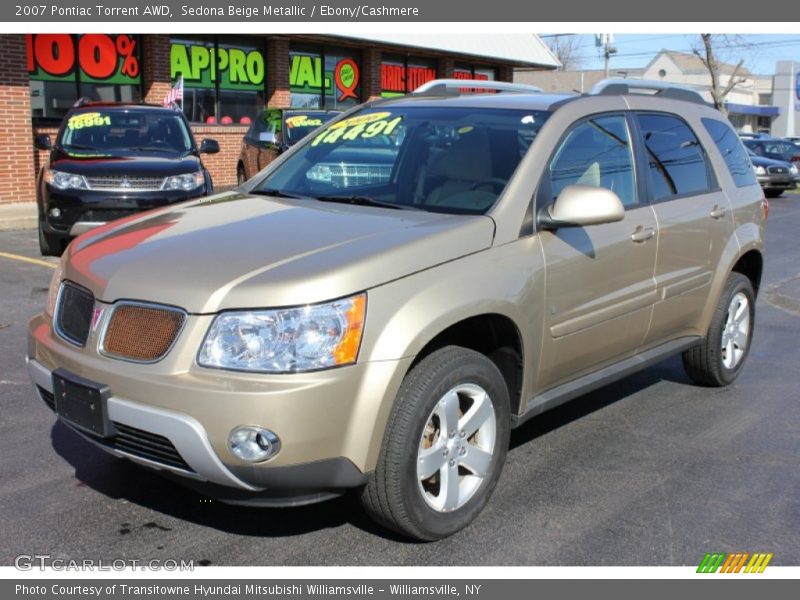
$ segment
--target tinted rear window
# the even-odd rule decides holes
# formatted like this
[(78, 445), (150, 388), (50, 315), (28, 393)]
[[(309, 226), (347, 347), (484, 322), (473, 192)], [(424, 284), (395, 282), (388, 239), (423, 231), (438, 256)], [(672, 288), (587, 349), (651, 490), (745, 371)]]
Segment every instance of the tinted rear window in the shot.
[(711, 188), (704, 150), (693, 132), (685, 122), (676, 117), (658, 114), (637, 114), (648, 156), (650, 180), (654, 200), (660, 200), (666, 198), (707, 192)]
[(744, 187), (757, 184), (757, 180), (748, 155), (740, 140), (730, 126), (723, 122), (705, 117), (702, 122), (720, 152), (737, 187)]

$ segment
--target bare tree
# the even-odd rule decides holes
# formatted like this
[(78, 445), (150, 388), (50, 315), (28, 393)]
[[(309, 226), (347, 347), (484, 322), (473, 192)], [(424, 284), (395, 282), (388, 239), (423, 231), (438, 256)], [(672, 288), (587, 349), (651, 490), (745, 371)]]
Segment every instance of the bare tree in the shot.
[(561, 66), (560, 70), (565, 71), (577, 70), (581, 68), (583, 61), (583, 57), (581, 56), (582, 42), (581, 37), (576, 34), (558, 34), (548, 38), (547, 43), (550, 49), (556, 57), (561, 62)]
[[(747, 80), (743, 57), (739, 58), (730, 73), (723, 73), (722, 67), (724, 63), (720, 55), (720, 47), (731, 46), (742, 47), (742, 43), (731, 44), (726, 36), (717, 36), (710, 34), (700, 34), (701, 44), (693, 46), (693, 52), (703, 64), (708, 71), (711, 79), (711, 86), (710, 91), (715, 107), (722, 112), (727, 115), (727, 110), (725, 106), (725, 99), (736, 85), (743, 83)], [(728, 75), (727, 81), (723, 84), (722, 75)]]

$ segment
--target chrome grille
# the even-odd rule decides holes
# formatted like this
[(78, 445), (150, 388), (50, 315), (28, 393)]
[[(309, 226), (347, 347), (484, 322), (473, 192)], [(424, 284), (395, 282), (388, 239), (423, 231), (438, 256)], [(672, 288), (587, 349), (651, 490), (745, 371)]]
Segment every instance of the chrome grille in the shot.
[(768, 173), (773, 174), (788, 174), (790, 170), (786, 167), (776, 166), (771, 166), (773, 167), (768, 167)]
[(94, 308), (94, 297), (91, 292), (66, 280), (61, 286), (56, 305), (54, 324), (56, 333), (62, 338), (76, 345), (83, 347), (87, 340), (90, 329)]
[(156, 191), (161, 190), (164, 182), (165, 177), (129, 176), (114, 176), (109, 175), (105, 176), (86, 177), (90, 188), (96, 190), (119, 191)]

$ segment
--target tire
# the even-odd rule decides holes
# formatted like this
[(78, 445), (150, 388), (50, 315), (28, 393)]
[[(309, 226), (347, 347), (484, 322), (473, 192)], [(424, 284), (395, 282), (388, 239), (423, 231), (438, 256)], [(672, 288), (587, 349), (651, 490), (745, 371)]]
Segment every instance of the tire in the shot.
[[(730, 384), (738, 377), (746, 361), (752, 342), (755, 312), (755, 297), (750, 279), (741, 274), (732, 272), (729, 276), (715, 311), (706, 337), (698, 344), (683, 353), (683, 365), (688, 376), (697, 384), (713, 387), (722, 387)], [(746, 306), (742, 306), (742, 300), (746, 300)]]
[[(449, 536), (471, 523), (483, 509), (496, 485), (508, 450), (510, 429), (509, 398), (505, 381), (495, 364), (482, 354), (458, 346), (447, 346), (432, 353), (417, 364), (407, 375), (400, 388), (388, 422), (376, 468), (362, 494), (362, 502), (367, 512), (383, 526), (418, 540), (431, 541)], [(448, 413), (457, 426), (449, 433)], [(433, 474), (420, 473), (419, 469), (425, 469)]]
[(784, 193), (784, 189), (769, 189), (765, 190), (765, 196), (769, 198), (775, 198), (779, 197)]
[(44, 232), (42, 223), (40, 221), (38, 228), (38, 234), (40, 253), (44, 256), (61, 256), (65, 247), (64, 239), (59, 236), (55, 236)]
[(243, 167), (240, 165), (237, 169), (237, 186), (240, 186), (244, 184), (247, 180), (247, 178)]

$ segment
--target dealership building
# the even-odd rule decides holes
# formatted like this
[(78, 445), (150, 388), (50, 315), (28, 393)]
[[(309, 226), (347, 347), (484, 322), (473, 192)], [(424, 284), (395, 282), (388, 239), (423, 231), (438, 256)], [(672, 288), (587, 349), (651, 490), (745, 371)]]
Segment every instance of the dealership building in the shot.
[(263, 107), (343, 109), (371, 99), (401, 95), (434, 78), (452, 78), (512, 81), (515, 68), (555, 69), (559, 62), (536, 35), (391, 35), (348, 37), (328, 35), (143, 35), (121, 34), (56, 34), (0, 35), (0, 98), (4, 109), (0, 123), (0, 204), (35, 202), (35, 180), (46, 154), (33, 148), (34, 135), (56, 133), (61, 119), (79, 98), (160, 104), (172, 87), (182, 79), (184, 87), (183, 110), (198, 140), (211, 137), (219, 142), (221, 153), (204, 158), (217, 187), (235, 184), (237, 160), (245, 131)]

